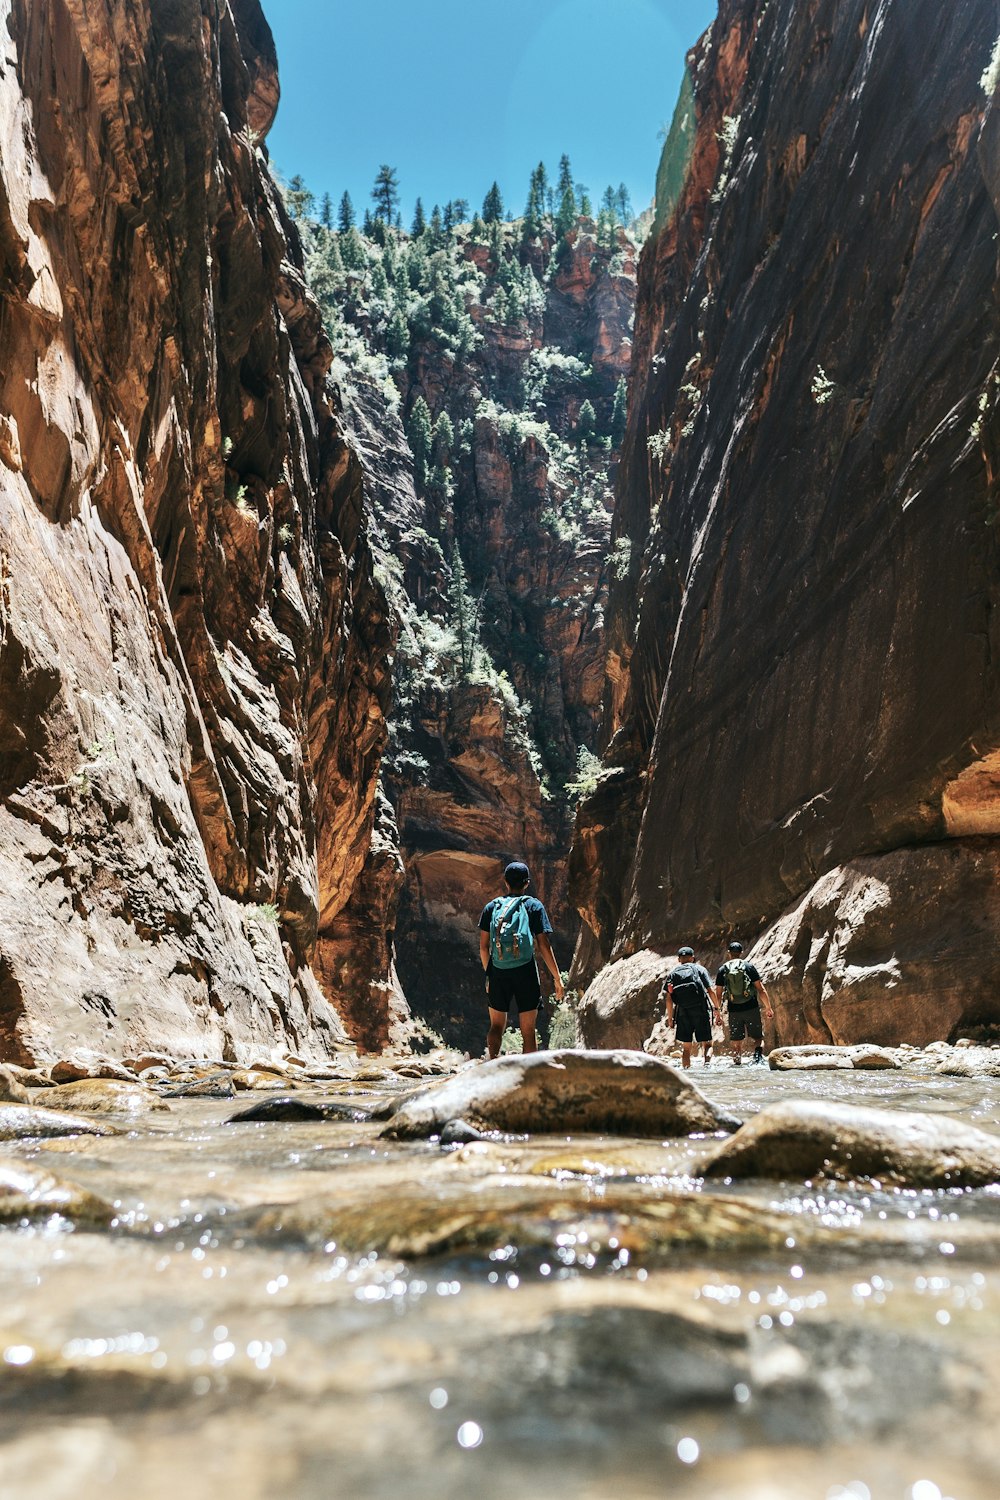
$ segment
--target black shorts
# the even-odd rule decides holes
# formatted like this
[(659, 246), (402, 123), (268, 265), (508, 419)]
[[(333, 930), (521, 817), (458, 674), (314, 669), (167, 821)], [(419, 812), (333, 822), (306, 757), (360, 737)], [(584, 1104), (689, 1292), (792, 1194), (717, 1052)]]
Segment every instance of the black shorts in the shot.
[(519, 1013), (537, 1010), (541, 999), (541, 992), (536, 963), (532, 961), (512, 969), (498, 969), (490, 965), (487, 975), (487, 989), (490, 1009), (507, 1013), (514, 1009)]
[(728, 1027), (731, 1040), (743, 1040), (748, 1036), (758, 1042), (762, 1042), (763, 1036), (762, 1021), (759, 1006), (735, 1007), (730, 1004), (728, 1011)]
[(711, 1041), (711, 1018), (707, 1007), (687, 1009), (675, 1006), (674, 1011), (677, 1042), (689, 1043), (693, 1040), (703, 1043)]

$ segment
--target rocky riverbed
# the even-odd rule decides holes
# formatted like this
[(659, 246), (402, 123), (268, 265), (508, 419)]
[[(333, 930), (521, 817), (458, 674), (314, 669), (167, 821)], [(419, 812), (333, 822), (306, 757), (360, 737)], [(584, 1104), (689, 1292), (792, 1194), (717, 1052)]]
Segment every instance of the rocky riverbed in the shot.
[[(1000, 1085), (985, 1051), (975, 1077), (935, 1071), (960, 1050), (939, 1048), (873, 1071), (696, 1067), (685, 1078), (706, 1096), (708, 1130), (659, 1136), (643, 1102), (659, 1069), (674, 1110), (690, 1110), (683, 1084), (662, 1062), (638, 1054), (570, 1055), (458, 1068), (454, 1058), (375, 1062), (346, 1055), (326, 1068), (147, 1065), (139, 1083), (103, 1078), (43, 1088), (8, 1074), (5, 1135), (0, 1148), (0, 1272), (6, 1292), (0, 1316), (0, 1493), (24, 1499), (213, 1494), (379, 1497), (661, 1496), (815, 1500), (992, 1500), (1000, 1486), (992, 1432), (1000, 1411), (1000, 1189), (993, 1185), (920, 1187), (944, 1161), (945, 1177), (1000, 1150)], [(491, 1131), (489, 1107), (546, 1098), (548, 1134)], [(561, 1092), (577, 1115), (595, 1097), (616, 1134), (552, 1132), (551, 1111)], [(828, 1127), (843, 1149), (810, 1157), (792, 1144)], [(432, 1117), (437, 1135), (400, 1140), (392, 1124)], [(104, 1133), (49, 1134), (55, 1113)], [(472, 1116), (471, 1137), (443, 1145), (449, 1124)], [(778, 1128), (788, 1148), (788, 1177), (773, 1165)], [(643, 1105), (629, 1134), (629, 1097)]]

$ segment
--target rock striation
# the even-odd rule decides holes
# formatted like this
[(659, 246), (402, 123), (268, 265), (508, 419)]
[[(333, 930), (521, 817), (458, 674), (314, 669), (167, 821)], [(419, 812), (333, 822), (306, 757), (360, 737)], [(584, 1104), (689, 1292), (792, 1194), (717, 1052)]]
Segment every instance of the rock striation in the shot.
[[(377, 806), (377, 772), (386, 734), (394, 621), (373, 571), (365, 475), (326, 380), (333, 353), (304, 280), (300, 245), (269, 175), (263, 141), (279, 96), (273, 44), (257, 0), (140, 0), (126, 7), (0, 0), (0, 836), (0, 1049), (16, 1062), (54, 1061), (83, 1043), (104, 1053), (251, 1058), (288, 1046), (314, 1057), (345, 1038), (335, 1007), (343, 977), (336, 955), (350, 901), (362, 927), (378, 897), (363, 886)], [(386, 954), (365, 948), (363, 959), (387, 978)]]
[(870, 4), (868, 0), (721, 0), (717, 21), (688, 58), (689, 129), (681, 106), (668, 144), (656, 221), (640, 262), (629, 423), (619, 472), (613, 546), (628, 563), (609, 600), (604, 777), (580, 812), (571, 867), (572, 894), (588, 930), (577, 957), (578, 977), (643, 950), (666, 955), (686, 940), (721, 954), (725, 936), (757, 937), (782, 1043), (912, 1041), (973, 1033), (995, 1017), (1000, 724), (997, 708), (997, 236), (1000, 205), (1000, 115), (993, 97), (996, 14), (970, 1)]

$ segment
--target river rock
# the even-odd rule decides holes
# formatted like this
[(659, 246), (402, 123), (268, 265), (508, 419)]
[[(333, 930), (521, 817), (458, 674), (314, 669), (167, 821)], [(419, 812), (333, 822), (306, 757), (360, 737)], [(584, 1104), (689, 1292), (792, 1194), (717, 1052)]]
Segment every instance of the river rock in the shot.
[(26, 1104), (30, 1103), (30, 1096), (27, 1090), (8, 1066), (0, 1065), (0, 1101)]
[(901, 1066), (897, 1055), (891, 1050), (873, 1045), (856, 1044), (842, 1047), (817, 1044), (775, 1048), (768, 1057), (769, 1066), (776, 1070), (819, 1069), (892, 1069)]
[(205, 1098), (233, 1098), (236, 1092), (232, 1076), (227, 1072), (218, 1072), (187, 1082), (176, 1083), (164, 1091), (164, 1098), (184, 1097)]
[(960, 1049), (959, 1044), (935, 1066), (934, 1073), (940, 1075), (970, 1078), (977, 1077), (1000, 1077), (1000, 1049), (981, 1047), (971, 1043)]
[(29, 1220), (47, 1219), (56, 1214), (82, 1225), (95, 1226), (110, 1223), (115, 1211), (107, 1201), (74, 1184), (63, 1181), (46, 1171), (17, 1160), (0, 1160), (0, 1222), (8, 1223)]
[(138, 1076), (151, 1068), (162, 1068), (168, 1070), (175, 1066), (175, 1059), (166, 1054), (160, 1053), (144, 1053), (138, 1056), (123, 1058), (123, 1065)]
[(50, 1108), (137, 1116), (149, 1111), (170, 1111), (170, 1106), (157, 1093), (136, 1082), (129, 1083), (115, 1079), (86, 1079), (75, 1082), (55, 1085), (44, 1092), (44, 1104)]
[(689, 1080), (660, 1060), (636, 1051), (580, 1052), (569, 1050), (500, 1057), (407, 1096), (395, 1109), (382, 1134), (396, 1138), (416, 1138), (436, 1135), (459, 1122), (474, 1132), (539, 1133), (597, 1132), (662, 1137), (736, 1129), (740, 1123), (710, 1102)]
[(54, 1084), (65, 1083), (88, 1079), (116, 1079), (135, 1082), (135, 1075), (124, 1065), (94, 1053), (82, 1051), (73, 1054), (54, 1063), (50, 1070), (50, 1076)]
[(236, 1072), (231, 1075), (234, 1089), (239, 1092), (272, 1090), (279, 1091), (295, 1088), (296, 1084), (292, 1080), (278, 1076), (272, 1073), (249, 1069)]
[(363, 1121), (370, 1118), (369, 1112), (338, 1101), (308, 1101), (293, 1097), (265, 1098), (230, 1117), (229, 1123), (272, 1121), (315, 1121), (342, 1120)]
[(690, 1170), (705, 1177), (800, 1179), (822, 1177), (843, 1180), (873, 1178), (908, 1187), (923, 1188), (988, 1185), (1000, 1181), (1000, 1137), (942, 1116), (798, 1099), (767, 1106), (731, 1138), (697, 1155)]
[(66, 1112), (41, 1107), (35, 1104), (26, 1105), (11, 1103), (0, 1104), (0, 1140), (14, 1140), (24, 1138), (49, 1138), (73, 1135), (85, 1135), (108, 1136), (120, 1133), (115, 1127)]

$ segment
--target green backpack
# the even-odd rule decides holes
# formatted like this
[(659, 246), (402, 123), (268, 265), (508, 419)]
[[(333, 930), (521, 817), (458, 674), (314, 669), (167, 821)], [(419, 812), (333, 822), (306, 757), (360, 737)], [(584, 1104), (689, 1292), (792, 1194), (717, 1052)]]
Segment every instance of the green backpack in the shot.
[(744, 960), (732, 960), (726, 965), (725, 986), (730, 1003), (740, 1006), (750, 1003), (756, 998), (753, 984), (746, 971), (746, 966)]

